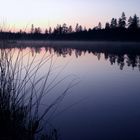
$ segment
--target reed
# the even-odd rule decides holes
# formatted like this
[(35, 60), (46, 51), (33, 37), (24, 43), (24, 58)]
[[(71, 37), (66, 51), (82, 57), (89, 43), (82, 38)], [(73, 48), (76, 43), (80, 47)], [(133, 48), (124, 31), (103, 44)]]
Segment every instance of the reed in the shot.
[[(11, 51), (11, 49), (5, 49), (3, 46), (0, 50), (0, 139), (15, 140), (33, 140), (37, 139), (48, 140), (58, 140), (57, 130), (53, 128), (51, 132), (45, 132), (45, 134), (42, 134), (43, 129), (42, 122), (49, 112), (63, 100), (69, 89), (70, 89), (76, 84), (71, 83), (65, 88), (64, 92), (53, 101), (50, 105), (45, 107), (44, 111), (40, 114), (40, 107), (43, 99), (49, 92), (55, 88), (62, 82), (66, 79), (66, 77), (56, 82), (56, 80), (60, 73), (58, 73), (50, 83), (48, 79), (52, 73), (53, 65), (53, 55), (48, 55), (44, 54), (40, 60), (36, 61), (36, 54), (32, 59), (28, 51), (27, 55), (22, 53), (22, 49), (18, 51), (15, 56), (15, 52)], [(46, 73), (42, 77), (38, 78), (38, 73), (41, 68), (45, 63), (49, 63), (49, 67)], [(24, 57), (28, 55), (28, 58), (26, 64), (24, 64)]]

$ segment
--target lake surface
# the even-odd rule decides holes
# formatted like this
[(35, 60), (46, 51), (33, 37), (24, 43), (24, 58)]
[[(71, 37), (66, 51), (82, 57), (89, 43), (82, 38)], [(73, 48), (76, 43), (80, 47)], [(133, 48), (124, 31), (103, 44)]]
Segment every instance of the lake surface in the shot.
[[(58, 105), (54, 110), (52, 114), (48, 117), (48, 121), (56, 128), (59, 134), (59, 138), (62, 140), (139, 140), (140, 138), (140, 43), (126, 43), (88, 42), (49, 42), (45, 43), (35, 42), (25, 42), (23, 43), (19, 42), (19, 44), (14, 45), (15, 49), (10, 49), (16, 52), (20, 49), (24, 54), (28, 54), (28, 52), (31, 52), (30, 59), (31, 59), (36, 55), (37, 60), (41, 60), (42, 56), (46, 53), (48, 55), (53, 55), (52, 59), (54, 66), (53, 64), (52, 74), (50, 79), (53, 79), (59, 72), (56, 82), (64, 78), (64, 80), (56, 87), (52, 90), (49, 96), (44, 97), (43, 104), (44, 105), (51, 101), (59, 95), (65, 90), (71, 81), (75, 86), (71, 88), (67, 93), (64, 99)], [(39, 76), (43, 75), (48, 69), (49, 65), (47, 64), (40, 68)], [(24, 61), (26, 63), (29, 57), (25, 56)]]

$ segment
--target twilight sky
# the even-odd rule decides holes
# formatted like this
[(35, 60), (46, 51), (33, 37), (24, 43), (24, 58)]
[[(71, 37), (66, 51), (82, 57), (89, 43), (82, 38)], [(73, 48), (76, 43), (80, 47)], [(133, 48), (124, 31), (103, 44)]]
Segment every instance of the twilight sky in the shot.
[(25, 27), (30, 28), (32, 23), (36, 26), (41, 26), (39, 27), (45, 28), (49, 26), (54, 26), (57, 24), (61, 24), (65, 22), (66, 23), (75, 26), (76, 23), (79, 23), (84, 26), (91, 27), (91, 28), (98, 24), (100, 20), (103, 24), (107, 21), (111, 21), (109, 20), (113, 17), (118, 18), (124, 10), (124, 13), (125, 11), (127, 17), (134, 14), (135, 12), (139, 17), (140, 15), (140, 0), (0, 0), (0, 25), (8, 29), (17, 30), (20, 28), (24, 29), (27, 28)]

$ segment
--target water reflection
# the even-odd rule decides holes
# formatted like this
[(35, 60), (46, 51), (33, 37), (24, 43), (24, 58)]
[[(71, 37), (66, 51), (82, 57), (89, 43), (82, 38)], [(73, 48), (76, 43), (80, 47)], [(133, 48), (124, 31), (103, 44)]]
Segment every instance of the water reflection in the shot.
[(45, 51), (50, 53), (50, 54), (54, 53), (59, 57), (64, 57), (71, 56), (74, 54), (76, 58), (83, 56), (87, 53), (90, 54), (94, 54), (92, 55), (97, 56), (98, 60), (100, 60), (102, 56), (103, 58), (104, 56), (104, 60), (109, 61), (111, 65), (118, 64), (118, 65), (120, 68), (120, 70), (123, 70), (125, 66), (132, 67), (133, 69), (137, 67), (140, 71), (140, 44), (138, 43), (121, 43), (117, 42), (115, 43), (111, 43), (101, 42), (103, 43), (97, 42), (34, 42), (24, 42), (15, 45), (15, 47), (17, 47), (21, 49), (26, 49), (24, 48), (30, 47), (33, 57), (36, 53), (40, 53), (43, 47), (44, 49), (45, 47)]
[[(21, 43), (9, 46), (9, 48), (18, 48), (26, 54), (26, 50), (30, 51), (33, 56), (37, 55), (37, 59), (40, 59), (46, 51), (48, 56), (48, 54), (55, 54), (59, 58), (57, 62), (57, 66), (65, 64), (68, 60), (73, 60), (71, 64), (64, 71), (61, 76), (69, 75), (71, 73), (77, 75), (81, 80), (80, 84), (73, 89), (71, 94), (66, 97), (59, 107), (59, 111), (53, 114), (54, 118), (49, 116), (49, 120), (53, 123), (56, 128), (60, 128), (60, 133), (63, 140), (79, 139), (82, 140), (88, 139), (90, 140), (94, 139), (99, 140), (103, 139), (114, 140), (134, 139), (135, 140), (139, 138), (140, 122), (140, 110), (139, 112), (140, 104), (139, 100), (140, 98), (139, 90), (140, 92), (139, 82), (140, 84), (140, 78), (138, 70), (130, 71), (128, 67), (140, 69), (140, 45), (137, 43), (101, 43), (79, 42), (21, 42)], [(65, 81), (65, 82), (52, 92), (51, 97), (43, 100), (43, 104), (50, 100), (58, 95), (58, 91), (65, 87), (65, 84), (69, 83), (69, 81)], [(39, 76), (46, 72), (47, 65), (40, 70)], [(87, 99), (82, 102), (78, 103), (78, 101), (82, 99)], [(69, 107), (74, 104), (75, 105), (71, 108)], [(112, 69), (109, 65), (113, 65)], [(119, 68), (124, 71), (116, 69)], [(65, 109), (69, 106), (68, 110)], [(27, 60), (25, 58), (24, 62)]]
[(103, 52), (99, 50), (101, 49), (97, 50), (80, 49), (64, 48), (46, 48), (46, 52), (47, 51), (51, 49), (50, 53), (51, 52), (55, 51), (54, 52), (58, 55), (56, 56), (61, 56), (66, 57), (67, 55), (71, 56), (72, 54), (73, 53), (74, 53), (76, 58), (77, 58), (85, 54), (86, 53), (92, 54), (91, 53), (95, 56), (97, 56), (98, 60), (100, 60), (103, 53), (104, 56), (104, 59), (111, 62), (109, 63), (112, 65), (117, 63), (121, 70), (123, 70), (124, 66), (128, 66), (133, 68), (138, 67), (140, 71), (140, 54), (130, 53), (123, 53), (120, 51), (115, 52), (117, 53), (113, 52), (115, 53), (107, 52)]

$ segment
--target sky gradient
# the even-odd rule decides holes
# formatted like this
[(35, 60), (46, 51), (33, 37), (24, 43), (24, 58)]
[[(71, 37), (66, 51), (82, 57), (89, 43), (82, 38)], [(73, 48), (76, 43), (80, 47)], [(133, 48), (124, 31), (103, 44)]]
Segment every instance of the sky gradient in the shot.
[(125, 13), (128, 18), (131, 14), (132, 16), (136, 13), (139, 17), (140, 15), (140, 0), (0, 0), (0, 23), (1, 27), (10, 28), (8, 29), (17, 30), (21, 28), (24, 29), (27, 27), (28, 29), (30, 28), (32, 23), (36, 26), (40, 26), (41, 28), (45, 28), (49, 26), (53, 27), (58, 24), (66, 23), (75, 26), (76, 22), (84, 26), (92, 28), (97, 25), (100, 20), (104, 25), (106, 21), (111, 21), (109, 20), (113, 17), (118, 18), (124, 10)]

